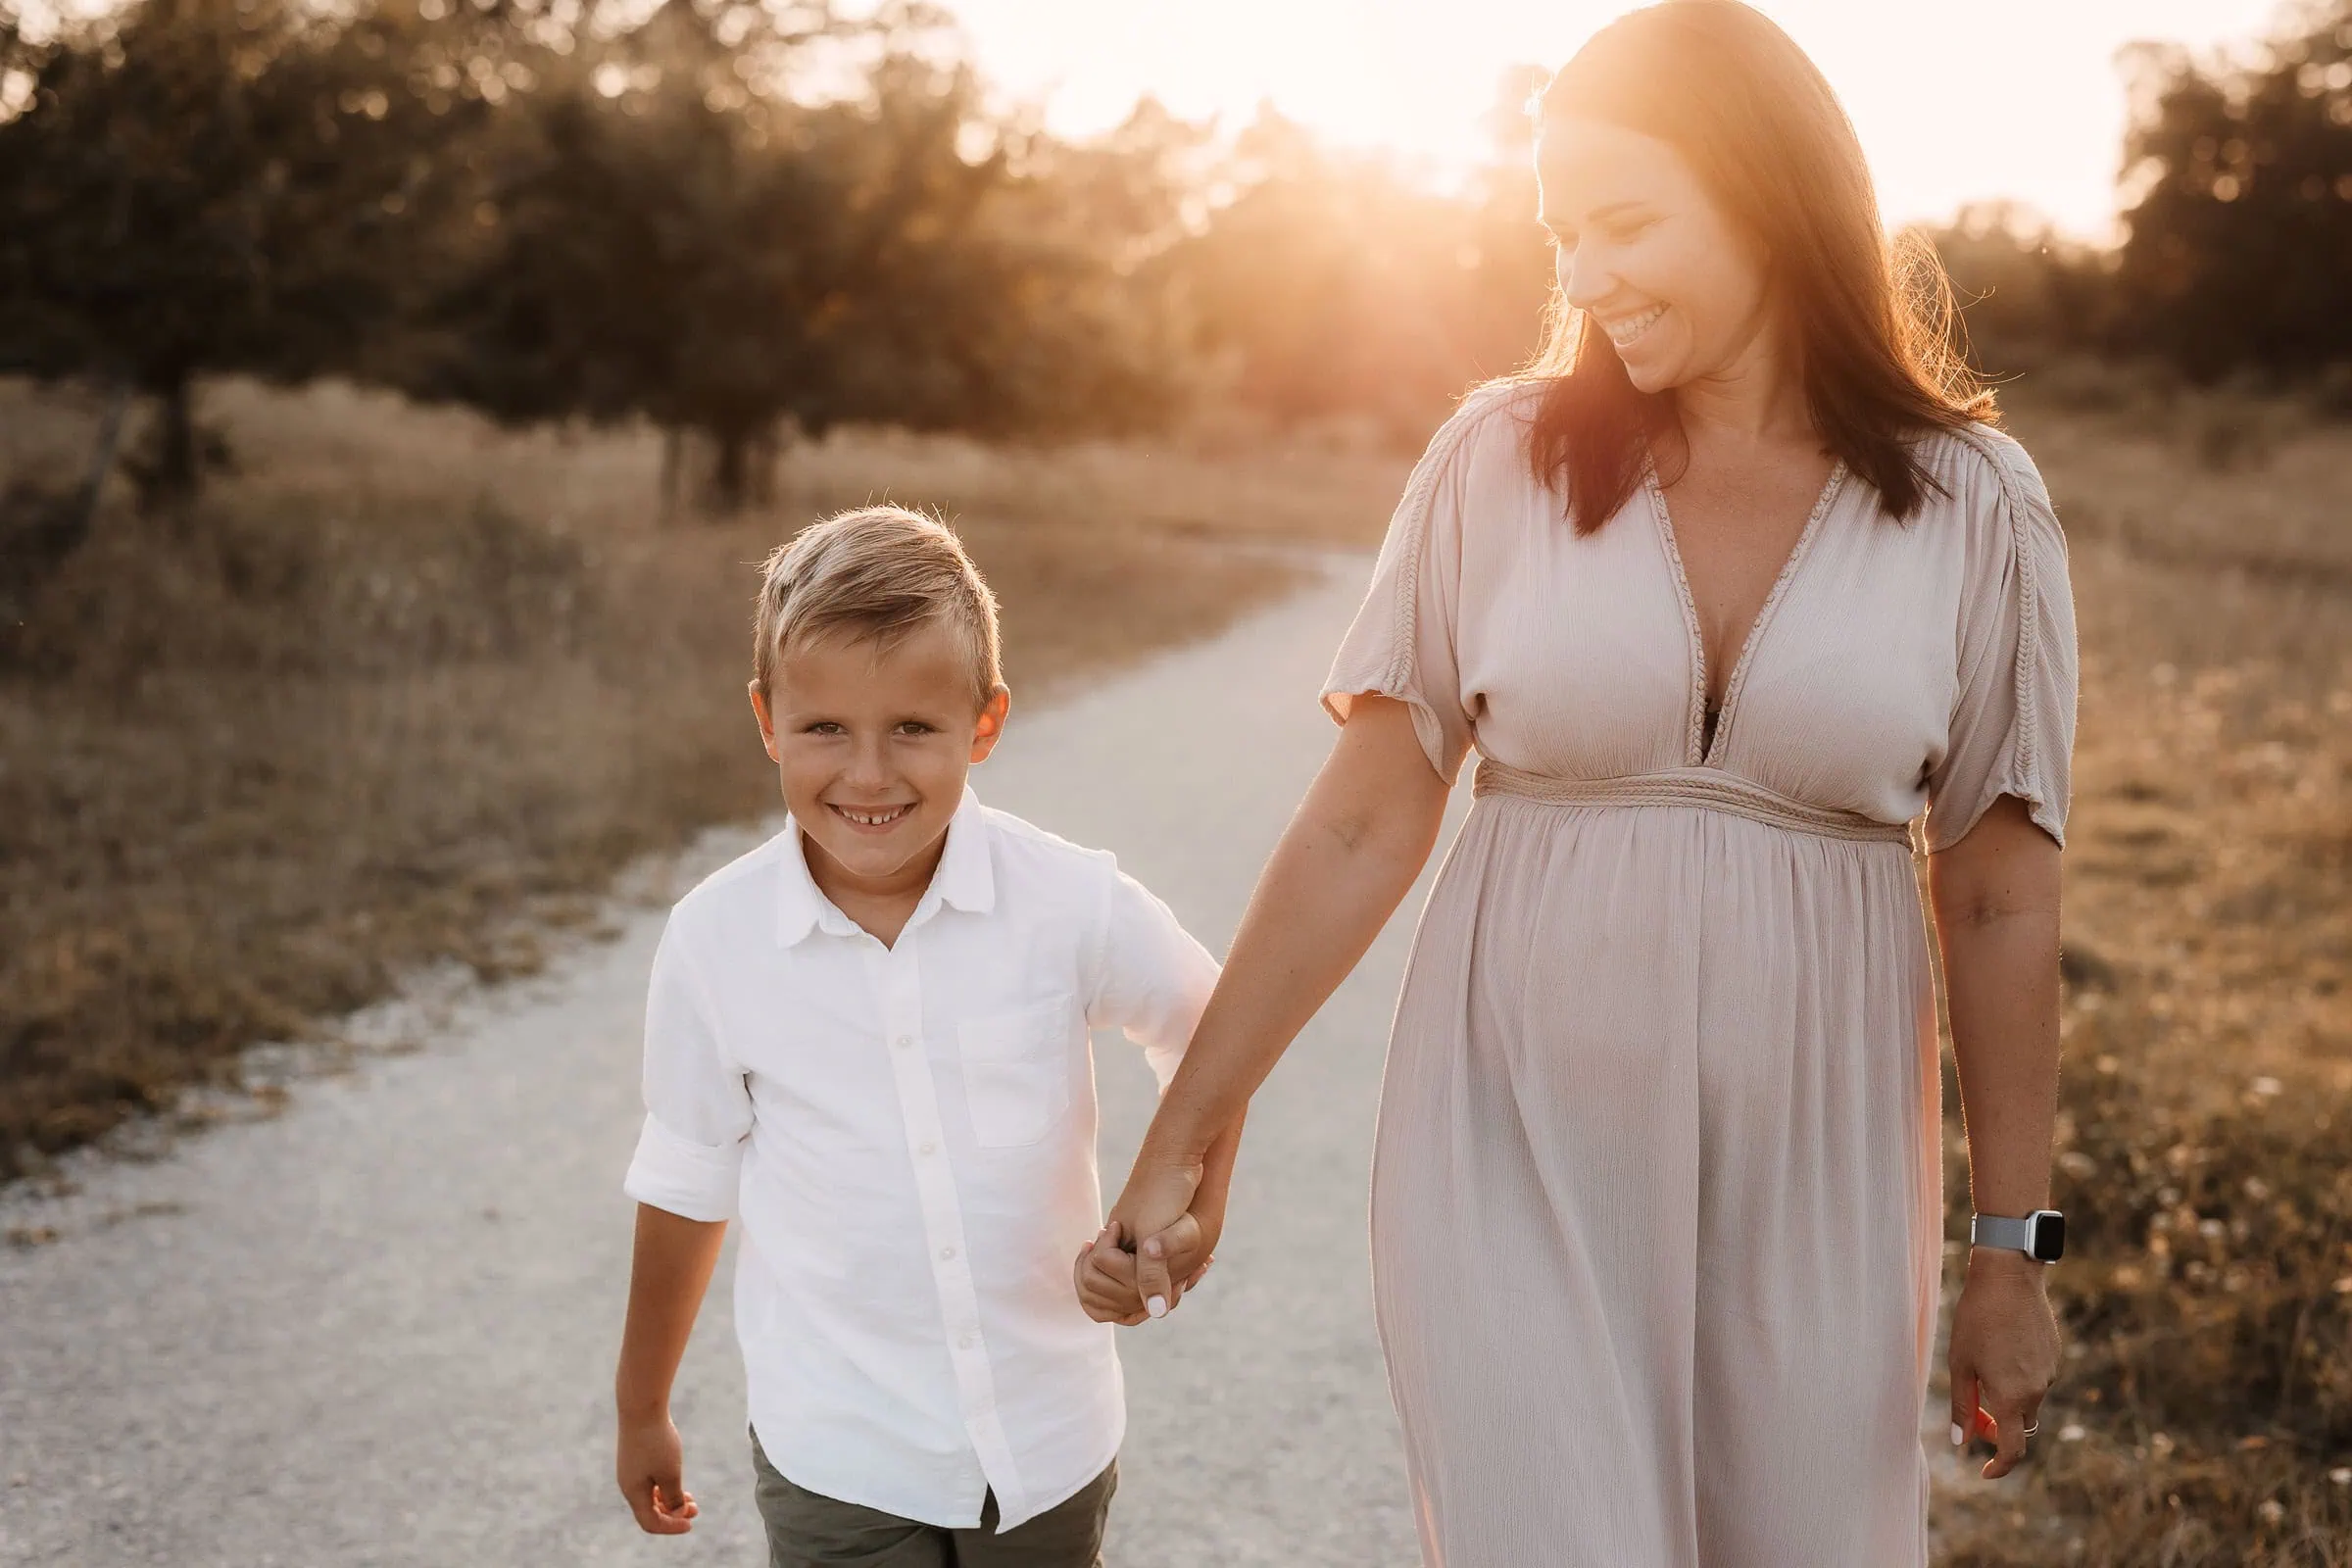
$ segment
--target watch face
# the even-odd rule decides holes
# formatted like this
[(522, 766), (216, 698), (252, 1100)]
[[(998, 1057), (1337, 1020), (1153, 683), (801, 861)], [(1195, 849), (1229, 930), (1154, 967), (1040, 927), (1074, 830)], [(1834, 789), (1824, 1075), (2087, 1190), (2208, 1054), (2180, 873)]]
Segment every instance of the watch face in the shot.
[(2030, 1251), (2035, 1259), (2045, 1262), (2054, 1262), (2062, 1256), (2065, 1245), (2066, 1225), (2064, 1214), (2054, 1210), (2041, 1210), (2034, 1215)]

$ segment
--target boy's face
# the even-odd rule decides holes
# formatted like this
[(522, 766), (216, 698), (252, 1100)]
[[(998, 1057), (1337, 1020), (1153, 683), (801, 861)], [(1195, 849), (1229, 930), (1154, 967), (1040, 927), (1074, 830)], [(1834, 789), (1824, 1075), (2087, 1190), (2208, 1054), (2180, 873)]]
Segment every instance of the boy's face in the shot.
[(831, 880), (873, 895), (899, 894), (926, 886), (973, 763), (986, 760), (1002, 732), (1010, 695), (1000, 685), (985, 707), (975, 709), (969, 655), (947, 623), (933, 620), (890, 646), (841, 633), (791, 648), (777, 658), (769, 691), (753, 682), (751, 694), (767, 753), (778, 765), (782, 796), (805, 837), (820, 886)]

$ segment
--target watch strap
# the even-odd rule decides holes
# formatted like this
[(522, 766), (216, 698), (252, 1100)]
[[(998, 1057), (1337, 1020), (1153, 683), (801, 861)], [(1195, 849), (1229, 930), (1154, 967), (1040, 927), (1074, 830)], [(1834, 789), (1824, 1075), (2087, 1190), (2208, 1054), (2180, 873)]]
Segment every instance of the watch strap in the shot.
[(2042, 1209), (2022, 1217), (1972, 1215), (1971, 1246), (2012, 1250), (2044, 1263), (2055, 1262), (2064, 1252), (2065, 1221), (2061, 1211)]
[(2031, 1217), (1988, 1216), (1980, 1214), (1972, 1217), (1971, 1246), (2031, 1252), (2034, 1225)]

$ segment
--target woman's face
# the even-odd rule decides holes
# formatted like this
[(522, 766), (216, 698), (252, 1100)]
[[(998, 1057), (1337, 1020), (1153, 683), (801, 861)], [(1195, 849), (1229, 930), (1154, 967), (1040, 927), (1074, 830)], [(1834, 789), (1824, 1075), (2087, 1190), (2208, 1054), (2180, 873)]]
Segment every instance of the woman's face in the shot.
[(1686, 160), (1670, 144), (1602, 121), (1562, 117), (1547, 121), (1537, 148), (1542, 221), (1554, 238), (1557, 278), (1566, 300), (1610, 337), (1635, 387), (1652, 393), (1737, 373), (1769, 346), (1768, 267), (1762, 244), (1715, 203)]

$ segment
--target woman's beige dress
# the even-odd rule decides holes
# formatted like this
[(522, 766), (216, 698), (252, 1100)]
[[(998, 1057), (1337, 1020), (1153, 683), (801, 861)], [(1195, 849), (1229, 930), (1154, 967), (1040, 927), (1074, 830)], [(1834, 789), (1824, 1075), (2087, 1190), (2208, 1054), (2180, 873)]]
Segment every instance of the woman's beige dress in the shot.
[(1923, 1419), (1940, 1259), (1939, 1079), (1930, 961), (1905, 825), (1922, 812), (1928, 850), (1951, 846), (2005, 793), (2058, 839), (2067, 804), (2077, 667), (2064, 543), (2039, 477), (2020, 447), (1989, 428), (1931, 438), (1919, 450), (1945, 493), (1898, 524), (1861, 479), (1834, 473), (1749, 636), (1702, 751), (1705, 677), (1694, 612), (1663, 494), (1648, 483), (1597, 533), (1579, 538), (1528, 470), (1522, 443), (1529, 392), (1480, 393), (1440, 431), (1413, 475), (1324, 697), (1343, 719), (1354, 693), (1381, 692), (1408, 703), (1432, 764), (1449, 780), (1475, 746), (1478, 798), (1424, 912), (1395, 1024), (1379, 1125), (1372, 1210), (1376, 1300), (1428, 1564), (1453, 1568), (1893, 1568), (1926, 1564)]

